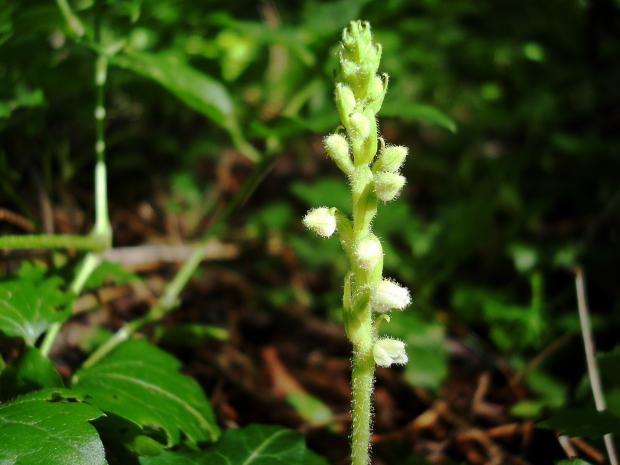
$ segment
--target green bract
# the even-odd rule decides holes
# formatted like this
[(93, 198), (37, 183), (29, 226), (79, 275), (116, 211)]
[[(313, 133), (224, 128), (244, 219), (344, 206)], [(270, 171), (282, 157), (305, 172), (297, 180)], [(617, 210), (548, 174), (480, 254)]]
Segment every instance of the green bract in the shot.
[[(375, 365), (388, 366), (393, 363), (404, 364), (407, 360), (402, 341), (378, 338), (379, 317), (375, 320), (375, 315), (395, 309), (403, 310), (410, 302), (409, 290), (382, 277), (383, 253), (380, 241), (371, 231), (371, 223), (377, 211), (378, 200), (392, 201), (399, 193), (406, 181), (398, 172), (407, 154), (405, 147), (385, 147), (385, 142), (379, 136), (375, 115), (380, 109), (387, 90), (388, 77), (377, 75), (382, 50), (380, 44), (373, 44), (369, 22), (353, 21), (343, 32), (338, 79), (335, 90), (335, 101), (345, 133), (338, 133), (327, 136), (324, 141), (325, 150), (349, 179), (352, 194), (353, 218), (348, 218), (336, 208), (323, 207), (311, 211), (304, 219), (304, 225), (323, 236), (328, 237), (336, 230), (349, 261), (350, 271), (345, 278), (343, 302), (345, 331), (354, 346), (352, 383), (353, 399), (352, 465), (367, 465), (369, 461), (369, 444), (372, 389)], [(381, 151), (377, 160), (378, 141), (381, 140)]]

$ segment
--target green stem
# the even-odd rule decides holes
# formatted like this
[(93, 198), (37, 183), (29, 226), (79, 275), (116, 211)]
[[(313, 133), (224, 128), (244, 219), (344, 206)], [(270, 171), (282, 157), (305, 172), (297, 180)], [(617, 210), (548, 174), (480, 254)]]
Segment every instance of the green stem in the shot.
[(352, 366), (352, 438), (351, 449), (352, 465), (367, 465), (371, 462), (369, 458), (371, 425), (372, 401), (372, 392), (374, 381), (375, 363), (372, 351), (373, 341), (372, 318), (370, 308), (368, 308), (359, 332), (361, 339), (358, 343), (354, 343)]
[(4, 236), (0, 237), (0, 249), (34, 249), (41, 248), (48, 249), (61, 248), (99, 252), (104, 250), (109, 247), (110, 243), (109, 238), (104, 237), (71, 235), (65, 234), (59, 235), (32, 235)]

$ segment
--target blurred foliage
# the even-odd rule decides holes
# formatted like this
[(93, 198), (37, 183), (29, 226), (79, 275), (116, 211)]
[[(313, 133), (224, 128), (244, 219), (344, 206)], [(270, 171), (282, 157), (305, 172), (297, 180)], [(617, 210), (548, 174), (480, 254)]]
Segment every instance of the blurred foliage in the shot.
[[(319, 136), (334, 128), (337, 118), (331, 96), (336, 42), (343, 26), (353, 19), (369, 19), (384, 51), (381, 70), (390, 74), (390, 90), (379, 118), (386, 142), (411, 146), (412, 155), (404, 169), (409, 182), (401, 199), (381, 207), (373, 228), (384, 240), (386, 272), (413, 290), (414, 304), (402, 317), (398, 336), (408, 340), (411, 360), (424, 354), (426, 366), (411, 364), (404, 372), (411, 382), (437, 389), (447, 372), (446, 340), (452, 325), (463, 325), (495, 351), (516, 360), (530, 359), (568, 332), (578, 328), (571, 266), (579, 263), (585, 267), (599, 348), (609, 350), (615, 341), (620, 317), (618, 288), (620, 249), (620, 61), (620, 5), (614, 0), (566, 0), (485, 2), (421, 0), (272, 2), (75, 0), (71, 3), (91, 38), (94, 18), (101, 18), (101, 47), (111, 54), (106, 93), (106, 133), (112, 204), (122, 206), (146, 197), (162, 180), (172, 194), (167, 206), (174, 212), (207, 215), (217, 200), (212, 171), (232, 146), (254, 160), (268, 153), (281, 154), (297, 168), (293, 176), (281, 178), (246, 212), (244, 233), (249, 237), (290, 245), (305, 272), (328, 277), (331, 286), (308, 290), (308, 305), (337, 318), (345, 263), (337, 239), (322, 242), (300, 228), (299, 219), (306, 208), (330, 204), (347, 210), (345, 185), (317, 148)], [(42, 226), (34, 193), (42, 185), (54, 203), (75, 202), (72, 192), (83, 187), (92, 192), (94, 76), (95, 51), (87, 39), (74, 39), (55, 4), (41, 0), (0, 2), (0, 203)], [(578, 343), (551, 354), (525, 379), (540, 403), (515, 407), (515, 414), (537, 417), (546, 407), (559, 407), (569, 399), (567, 387), (577, 383), (584, 364)], [(267, 304), (277, 308), (295, 299), (290, 289), (265, 289)], [(269, 269), (275, 259), (267, 254), (256, 261), (256, 270)], [(1, 223), (2, 234), (18, 231), (13, 225)], [(190, 221), (200, 234), (200, 215)], [(514, 363), (514, 369), (528, 371), (524, 363)]]

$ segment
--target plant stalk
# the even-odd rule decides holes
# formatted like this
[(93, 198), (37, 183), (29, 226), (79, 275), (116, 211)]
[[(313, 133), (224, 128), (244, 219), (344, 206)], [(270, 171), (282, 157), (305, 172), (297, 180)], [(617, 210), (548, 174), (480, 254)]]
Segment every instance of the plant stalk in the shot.
[[(596, 407), (598, 411), (604, 411), (606, 407), (598, 366), (596, 360), (594, 344), (590, 325), (589, 308), (587, 300), (584, 273), (581, 267), (575, 267), (576, 288), (578, 301), (578, 309), (585, 349), (587, 365), (592, 389)], [(618, 465), (618, 460), (611, 434), (605, 434), (604, 440), (611, 465)]]

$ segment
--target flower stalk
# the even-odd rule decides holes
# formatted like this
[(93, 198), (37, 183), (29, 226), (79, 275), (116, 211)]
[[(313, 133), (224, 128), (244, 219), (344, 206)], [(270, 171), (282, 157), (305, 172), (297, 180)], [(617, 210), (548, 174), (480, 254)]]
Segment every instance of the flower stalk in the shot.
[(378, 326), (383, 319), (389, 320), (388, 312), (394, 309), (401, 310), (410, 304), (410, 294), (406, 288), (383, 277), (383, 252), (379, 238), (372, 233), (371, 224), (376, 214), (379, 200), (386, 202), (397, 197), (406, 180), (399, 172), (407, 154), (406, 147), (388, 147), (379, 135), (376, 117), (387, 91), (388, 75), (377, 75), (382, 51), (380, 44), (373, 43), (369, 22), (353, 21), (343, 32), (340, 54), (340, 65), (335, 92), (335, 101), (342, 124), (335, 133), (326, 137), (324, 141), (325, 151), (349, 179), (352, 195), (353, 214), (351, 219), (335, 208), (323, 207), (310, 211), (303, 221), (304, 225), (323, 237), (329, 237), (336, 231), (349, 261), (350, 269), (344, 280), (343, 319), (346, 333), (353, 346), (352, 367), (352, 465), (366, 465), (370, 463), (370, 448), (372, 393), (376, 365), (387, 366), (407, 363), (405, 344), (401, 341), (378, 337)]

